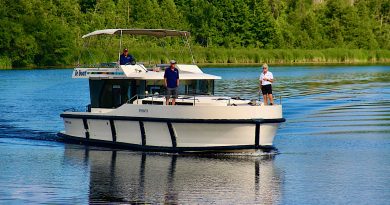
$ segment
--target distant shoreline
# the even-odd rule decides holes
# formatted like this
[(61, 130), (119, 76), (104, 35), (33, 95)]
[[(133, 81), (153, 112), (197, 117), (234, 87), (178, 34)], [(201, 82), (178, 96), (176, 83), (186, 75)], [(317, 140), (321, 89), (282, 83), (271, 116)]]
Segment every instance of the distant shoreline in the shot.
[[(361, 62), (347, 62), (349, 63), (343, 62), (306, 62), (284, 63), (266, 63), (272, 66), (373, 66), (377, 65), (390, 66), (390, 61), (385, 61), (383, 62), (368, 62), (370, 63), (365, 62), (359, 63)], [(197, 63), (198, 66), (202, 68), (215, 68), (248, 67), (258, 67), (262, 65), (262, 63)], [(71, 69), (76, 67), (74, 66), (69, 66), (59, 65), (57, 66), (36, 66), (14, 67), (0, 67), (0, 70), (29, 70), (50, 69)]]
[[(272, 66), (365, 66), (382, 65), (386, 65), (384, 66), (390, 65), (390, 62), (384, 62), (364, 63), (354, 63), (336, 62), (329, 63), (325, 62), (321, 63), (315, 62), (306, 62), (304, 63), (298, 62), (296, 63), (266, 63)], [(233, 63), (229, 64), (217, 63), (205, 63), (203, 64), (198, 64), (199, 66), (204, 67), (232, 67), (236, 66), (245, 67), (257, 67), (263, 65), (260, 63), (245, 63), (237, 64)]]
[[(193, 48), (194, 57), (198, 66), (203, 67), (211, 67), (258, 66), (264, 63), (267, 63), (272, 66), (306, 66), (339, 65), (390, 65), (390, 50), (371, 50), (355, 49), (333, 48), (316, 50), (296, 49), (267, 49), (245, 48), (223, 48), (217, 47), (207, 48), (198, 46)], [(146, 65), (151, 64), (158, 64), (162, 62), (169, 62), (169, 60), (174, 59), (179, 63), (187, 64), (192, 62), (190, 54), (184, 54), (176, 49), (172, 48), (165, 50), (162, 48), (152, 48), (148, 49), (136, 48), (131, 48), (131, 54), (136, 57), (138, 62), (145, 62)], [(11, 67), (12, 63), (10, 59), (2, 58), (0, 61), (0, 69), (25, 69), (72, 68), (77, 64), (71, 65), (39, 66), (31, 65), (16, 67)], [(104, 51), (95, 51), (96, 59), (100, 59), (101, 62), (112, 62), (116, 57), (115, 51), (106, 52)], [(80, 64), (96, 64), (84, 55), (80, 60)], [(75, 61), (79, 58), (74, 57)]]

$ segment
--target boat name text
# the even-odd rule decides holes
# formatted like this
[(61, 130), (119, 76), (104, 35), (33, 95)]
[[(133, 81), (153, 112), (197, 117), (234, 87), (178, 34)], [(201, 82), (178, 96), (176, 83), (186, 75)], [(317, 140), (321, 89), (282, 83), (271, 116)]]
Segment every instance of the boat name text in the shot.
[(148, 113), (148, 109), (139, 109), (139, 112), (144, 113)]
[(87, 71), (75, 70), (75, 76), (87, 76)]

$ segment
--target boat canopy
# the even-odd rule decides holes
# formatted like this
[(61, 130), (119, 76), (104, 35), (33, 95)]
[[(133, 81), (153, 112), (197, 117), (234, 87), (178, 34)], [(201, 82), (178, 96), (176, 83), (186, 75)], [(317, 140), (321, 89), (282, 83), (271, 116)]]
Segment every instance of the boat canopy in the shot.
[(106, 29), (102, 30), (97, 30), (95, 31), (82, 36), (82, 38), (86, 38), (91, 36), (100, 35), (121, 35), (125, 34), (130, 35), (144, 35), (157, 37), (162, 38), (160, 37), (177, 36), (182, 36), (189, 37), (190, 33), (186, 31), (171, 30), (163, 29)]

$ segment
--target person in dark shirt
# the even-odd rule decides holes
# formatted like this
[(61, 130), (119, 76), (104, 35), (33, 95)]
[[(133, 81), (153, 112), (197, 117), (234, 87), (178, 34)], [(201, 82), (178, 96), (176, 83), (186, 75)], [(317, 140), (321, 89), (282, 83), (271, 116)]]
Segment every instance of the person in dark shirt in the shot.
[(120, 65), (126, 65), (133, 64), (134, 60), (133, 56), (128, 53), (128, 49), (126, 49), (128, 48), (124, 49), (122, 54), (120, 56)]
[(170, 67), (165, 70), (164, 77), (164, 82), (167, 89), (166, 101), (166, 105), (169, 105), (169, 100), (172, 96), (172, 105), (175, 105), (175, 101), (178, 95), (179, 77), (179, 72), (177, 68), (175, 68), (176, 62), (175, 60), (171, 60), (170, 63)]

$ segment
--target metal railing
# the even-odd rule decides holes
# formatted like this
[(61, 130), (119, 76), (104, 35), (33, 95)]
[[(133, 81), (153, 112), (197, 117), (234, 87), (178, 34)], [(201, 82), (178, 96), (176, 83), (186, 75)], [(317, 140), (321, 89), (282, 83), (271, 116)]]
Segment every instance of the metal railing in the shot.
[[(137, 101), (136, 105), (137, 104), (139, 104), (139, 100), (141, 99), (150, 98), (151, 96), (151, 104), (154, 104), (156, 101), (157, 103), (156, 98), (165, 98), (165, 95), (157, 94), (149, 94), (141, 95), (137, 94), (131, 98), (127, 101), (128, 104)], [(176, 102), (178, 102), (178, 100), (187, 100), (192, 99), (193, 105), (194, 107), (198, 101), (199, 103), (199, 99), (196, 97), (204, 96), (206, 95), (181, 95), (177, 98)], [(237, 105), (232, 102), (232, 100), (248, 100), (238, 97), (225, 97), (227, 96), (219, 98), (213, 100), (222, 101), (227, 101), (227, 106), (235, 106)], [(249, 104), (253, 106), (257, 106), (261, 105), (261, 100), (251, 99), (253, 100), (250, 100)], [(279, 100), (279, 105), (282, 105), (282, 96), (276, 96), (275, 95), (274, 100), (275, 102), (278, 98)], [(164, 105), (164, 100), (162, 102)], [(217, 96), (212, 96), (215, 97), (219, 97)], [(161, 102), (160, 100), (157, 102)]]
[[(156, 98), (164, 98), (165, 96), (166, 95), (154, 94), (139, 95), (137, 94), (128, 100), (126, 103), (129, 104), (135, 101), (137, 101), (136, 105), (137, 104), (139, 104), (139, 99), (144, 99), (150, 97), (151, 97), (151, 104), (154, 104)], [(192, 99), (193, 101), (193, 106), (195, 106), (197, 101), (198, 103), (199, 101), (200, 100), (195, 97), (204, 96), (206, 95), (180, 95), (178, 99), (184, 100), (187, 99)], [(235, 97), (224, 97), (222, 98), (218, 98), (214, 100), (222, 100), (227, 101), (227, 106), (237, 106), (233, 103), (231, 103), (231, 100), (247, 100)], [(248, 104), (252, 105), (253, 106), (259, 106), (261, 105), (260, 100), (251, 100)], [(73, 107), (71, 108), (65, 109), (62, 111), (67, 112), (77, 112), (81, 110)], [(282, 96), (276, 96), (275, 95), (274, 100), (275, 102), (278, 98), (279, 100), (279, 105), (282, 105)], [(88, 104), (85, 108), (85, 112), (91, 112), (91, 108), (92, 110), (91, 104)], [(164, 101), (163, 99), (162, 104), (164, 104), (165, 100)], [(212, 96), (215, 97), (219, 97), (217, 96)], [(162, 101), (157, 101), (160, 102)]]
[(116, 62), (108, 62), (106, 63), (99, 63), (83, 64), (77, 64), (76, 67), (79, 68), (118, 68), (121, 66)]
[[(150, 94), (140, 95), (138, 94), (134, 96), (127, 101), (128, 104), (133, 103), (135, 101), (137, 101), (136, 105), (137, 104), (139, 104), (139, 99), (143, 99), (151, 97), (151, 104), (154, 104), (156, 98), (163, 98), (167, 95), (155, 94)], [(196, 98), (196, 96), (202, 96), (200, 95), (181, 95), (176, 98), (180, 100), (189, 99), (193, 99), (193, 106), (195, 106), (196, 102), (199, 102), (199, 99)], [(164, 104), (164, 101), (163, 102)]]

